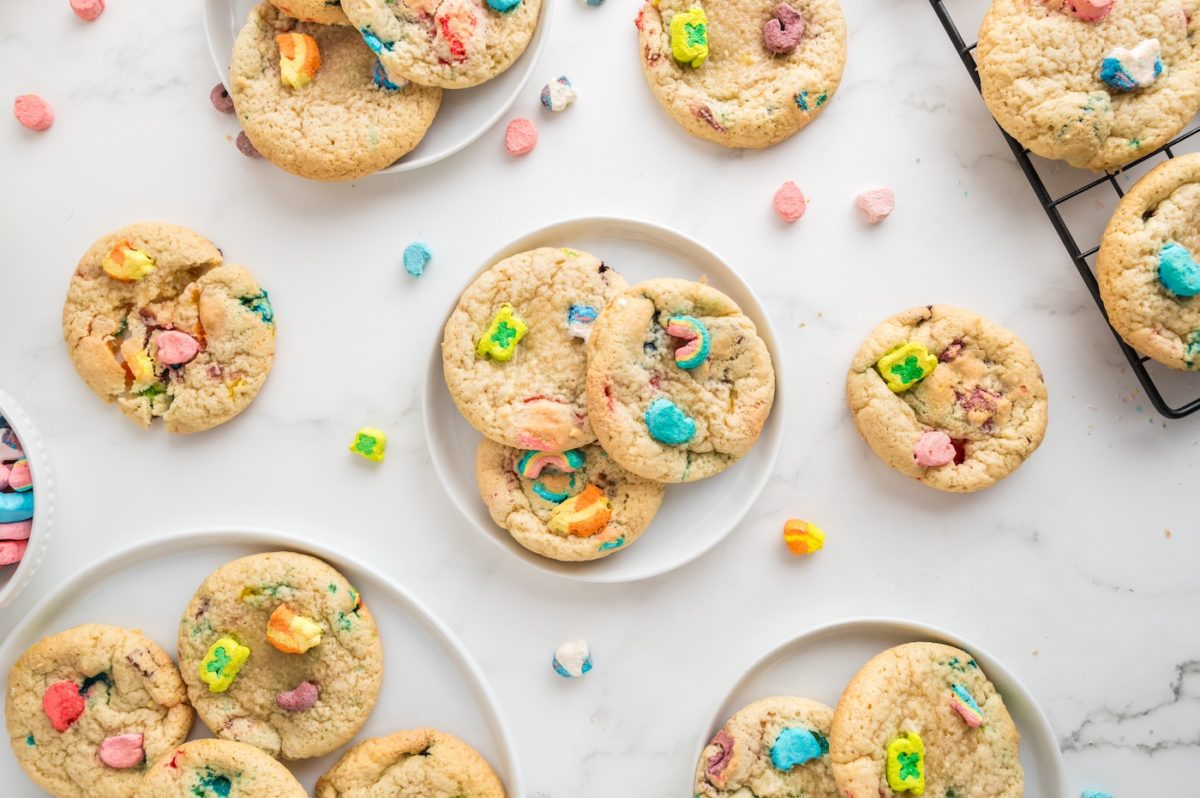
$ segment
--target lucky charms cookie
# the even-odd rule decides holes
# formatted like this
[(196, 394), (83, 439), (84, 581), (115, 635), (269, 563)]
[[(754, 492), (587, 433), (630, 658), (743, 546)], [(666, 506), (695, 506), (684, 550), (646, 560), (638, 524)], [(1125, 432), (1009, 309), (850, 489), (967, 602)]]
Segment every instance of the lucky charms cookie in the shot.
[(637, 19), (640, 58), (646, 79), (659, 104), (690, 134), (730, 147), (747, 148), (768, 147), (790, 137), (821, 114), (839, 86), (846, 54), (846, 25), (838, 0), (647, 0)]
[(544, 452), (515, 449), (484, 439), (477, 452), (476, 473), (480, 494), (497, 524), (506, 529), (519, 544), (536, 553), (559, 561), (580, 561), (601, 558), (628, 547), (638, 539), (654, 517), (666, 492), (664, 485), (628, 473), (597, 444), (562, 452)]
[(490, 765), (475, 749), (452, 735), (428, 728), (401, 731), (384, 737), (370, 738), (354, 746), (317, 782), (314, 798), (486, 798), (506, 798), (504, 787)]
[(194, 720), (180, 673), (166, 652), (138, 631), (89, 623), (43, 639), (22, 654), (9, 673), (5, 710), (8, 733), (16, 760), (31, 779), (56, 798), (130, 798), (145, 774), (145, 765), (185, 741)]
[(275, 318), (269, 297), (244, 267), (223, 265), (221, 252), (209, 241), (186, 228), (160, 223), (137, 223), (104, 236), (83, 255), (72, 277), (61, 321), (69, 356), (89, 388), (106, 402), (117, 402), (120, 411), (144, 427), (161, 416), (168, 432), (187, 433), (202, 431), (228, 421), (245, 409), (259, 392), (272, 366), (275, 349)]
[(222, 566), (204, 581), (185, 610), (179, 629), (180, 664), (191, 701), (202, 720), (217, 737), (253, 744), (272, 755), (288, 759), (303, 759), (327, 754), (353, 737), (368, 717), (378, 697), (382, 679), (383, 653), (375, 622), (356, 591), (341, 574), (319, 559), (293, 552), (273, 552), (244, 557)]
[(727, 295), (703, 283), (676, 279), (656, 279), (631, 287), (614, 299), (597, 321), (589, 345), (587, 388), (588, 412), (600, 444), (628, 472), (663, 483), (689, 482), (717, 474), (746, 454), (758, 439), (774, 401), (775, 375), (771, 357), (754, 324)]
[(1112, 326), (1133, 349), (1175, 369), (1200, 370), (1200, 277), (1200, 154), (1189, 154), (1164, 162), (1139, 180), (1123, 197), (1101, 241), (1096, 270), (1104, 305)]
[(449, 392), (466, 420), (487, 438), (514, 448), (556, 452), (578, 448), (596, 440), (587, 416), (584, 386), (586, 375), (586, 343), (599, 314), (608, 301), (627, 286), (622, 276), (590, 254), (570, 249), (542, 248), (511, 256), (488, 268), (466, 288), (445, 326), (442, 347), (444, 374)]
[(1047, 393), (1041, 372), (1029, 349), (1011, 332), (968, 311), (942, 305), (917, 307), (888, 319), (873, 330), (854, 357), (847, 379), (847, 397), (856, 426), (878, 456), (893, 468), (932, 487), (948, 491), (969, 492), (990, 486), (1020, 466), (1041, 445), (1047, 422)]
[(1020, 798), (1023, 794), (1023, 770), (1019, 760), (1019, 733), (999, 693), (967, 651), (941, 644), (917, 641), (879, 653), (862, 668), (847, 687), (835, 710), (829, 740), (833, 774), (843, 795), (870, 798), (879, 795), (973, 798)]
[(833, 709), (814, 701), (800, 697), (780, 696), (758, 700), (735, 713), (717, 733), (704, 750), (697, 765), (693, 792), (696, 798), (741, 798), (746, 795), (761, 798), (791, 798), (796, 795), (811, 798), (839, 798), (830, 764), (828, 740), (833, 713)]
[(230, 91), (239, 120), (255, 149), (278, 166), (306, 178), (330, 181), (352, 180), (389, 166), (417, 146), (432, 123), (441, 101), (441, 90), (389, 79), (352, 27), (299, 22), (265, 2), (253, 9), (235, 44), (230, 71)]
[(995, 0), (982, 24), (976, 56), (983, 97), (1001, 127), (1036, 154), (1093, 170), (1112, 170), (1148, 154), (1174, 137), (1200, 109), (1200, 0)]
[(449, 88), (467, 88), (487, 81), (509, 68), (526, 49), (539, 22), (542, 0), (343, 0), (343, 8), (392, 80), (397, 82), (408, 80), (422, 85)]
[(211, 738), (194, 740), (169, 751), (150, 767), (133, 798), (307, 798), (307, 792), (285, 766), (257, 747), (243, 743)]

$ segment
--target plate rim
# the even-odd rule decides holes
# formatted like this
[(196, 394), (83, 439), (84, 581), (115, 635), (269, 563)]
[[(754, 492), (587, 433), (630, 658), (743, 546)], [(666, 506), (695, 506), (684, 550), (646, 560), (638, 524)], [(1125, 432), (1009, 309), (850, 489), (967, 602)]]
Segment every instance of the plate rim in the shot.
[(525, 788), (514, 738), (486, 675), (454, 631), (422, 601), (403, 585), (385, 573), (364, 563), (355, 556), (337, 552), (310, 538), (276, 529), (254, 525), (240, 526), (216, 525), (209, 527), (189, 527), (126, 546), (86, 565), (55, 585), (53, 590), (37, 602), (0, 642), (0, 659), (23, 638), (79, 588), (95, 583), (104, 577), (104, 572), (121, 563), (133, 564), (185, 546), (214, 547), (230, 544), (280, 546), (290, 550), (317, 556), (335, 566), (366, 572), (384, 584), (402, 604), (406, 604), (425, 627), (439, 636), (449, 651), (473, 681), (477, 695), (491, 720), (502, 747), (500, 754), (510, 778), (505, 783), (511, 796), (526, 796)]
[[(359, 180), (386, 174), (398, 174), (417, 170), (450, 158), (477, 141), (497, 124), (528, 86), (534, 71), (540, 62), (549, 38), (555, 0), (542, 0), (538, 23), (526, 49), (517, 60), (530, 56), (521, 78), (491, 116), (472, 133), (443, 153), (405, 161), (402, 155), (400, 161), (363, 177)], [(224, 58), (218, 54), (212, 32), (222, 16), (226, 15), (237, 22), (232, 13), (232, 5), (236, 0), (206, 0), (203, 12), (203, 25), (207, 48), (222, 84), (228, 87), (229, 80), (228, 63), (222, 65)], [(467, 89), (447, 89), (444, 91), (469, 91), (471, 87)], [(436, 114), (432, 125), (438, 122)], [(515, 62), (508, 69), (516, 66)]]
[(991, 652), (972, 641), (935, 624), (893, 616), (875, 615), (862, 615), (833, 620), (809, 626), (777, 644), (761, 655), (739, 673), (737, 678), (720, 698), (707, 725), (702, 730), (698, 745), (693, 746), (694, 754), (689, 762), (689, 786), (694, 779), (696, 765), (716, 730), (729, 718), (723, 716), (723, 708), (730, 698), (744, 686), (754, 673), (780, 658), (786, 650), (808, 639), (861, 627), (866, 628), (881, 627), (928, 638), (934, 642), (946, 642), (969, 652), (978, 659), (983, 660), (989, 674), (999, 674), (1013, 685), (1033, 709), (1032, 723), (1042, 735), (1055, 743), (1051, 749), (1051, 779), (1061, 797), (1069, 794), (1061, 748), (1057, 744), (1057, 736), (1044, 710), (1028, 687)]
[[(463, 519), (477, 532), (511, 557), (541, 572), (568, 580), (596, 584), (632, 583), (660, 577), (686, 566), (702, 557), (728, 538), (743, 522), (770, 482), (782, 450), (786, 432), (785, 389), (785, 366), (779, 354), (779, 335), (763, 302), (751, 285), (731, 263), (713, 249), (694, 237), (666, 224), (620, 215), (601, 214), (572, 216), (542, 225), (505, 243), (479, 262), (480, 266), (464, 279), (461, 289), (453, 294), (436, 330), (422, 388), (421, 409), (426, 442), (435, 473), (443, 491)], [(530, 552), (525, 556), (509, 547), (505, 541), (480, 526), (448, 489), (450, 475), (440, 455), (433, 436), (432, 409), (439, 384), (443, 387), (441, 344), (445, 325), (456, 306), (463, 290), (488, 268), (500, 260), (523, 250), (531, 239), (551, 235), (554, 231), (578, 225), (618, 226), (659, 237), (667, 237), (702, 251), (725, 267), (731, 277), (752, 301), (757, 317), (752, 319), (767, 347), (775, 373), (775, 396), (767, 423), (779, 426), (773, 440), (756, 442), (755, 448), (764, 443), (768, 446), (764, 475), (756, 490), (746, 494), (741, 511), (723, 534), (689, 556), (659, 570), (621, 574), (589, 573), (584, 562), (581, 568), (561, 568), (572, 563), (561, 563)]]

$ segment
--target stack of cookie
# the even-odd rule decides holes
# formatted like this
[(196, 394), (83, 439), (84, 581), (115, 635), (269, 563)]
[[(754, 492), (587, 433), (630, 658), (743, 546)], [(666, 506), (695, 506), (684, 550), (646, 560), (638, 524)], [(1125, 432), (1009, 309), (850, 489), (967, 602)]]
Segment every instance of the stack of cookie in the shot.
[(983, 796), (990, 798), (1018, 798), (1023, 794), (1024, 774), (1019, 759), (1019, 734), (1000, 694), (968, 652), (941, 643), (915, 642), (889, 649), (872, 658), (853, 678), (834, 709), (805, 698), (782, 696), (761, 699), (735, 713), (705, 748), (696, 767), (694, 794), (699, 798), (731, 798), (744, 795), (773, 798), (801, 795), (817, 798), (888, 795)]
[(571, 249), (541, 248), (511, 256), (486, 269), (464, 292), (445, 326), (442, 348), (445, 382), (461, 413), (484, 437), (475, 464), (480, 493), (494, 520), (525, 548), (561, 562), (594, 560), (629, 547), (645, 531), (660, 506), (667, 484), (694, 481), (718, 474), (748, 452), (758, 438), (773, 404), (775, 381), (770, 355), (753, 324), (730, 298), (705, 284), (675, 279), (654, 279), (632, 287), (611, 267), (591, 254)]
[[(305, 798), (308, 794), (280, 760), (304, 760), (328, 754), (354, 738), (378, 700), (383, 676), (383, 651), (375, 621), (345, 577), (323, 561), (290, 551), (247, 556), (220, 567), (203, 582), (184, 611), (179, 627), (179, 668), (165, 651), (138, 631), (96, 624), (75, 627), (37, 642), (16, 661), (8, 677), (7, 726), (15, 757), (31, 779), (57, 798), (263, 798)], [(427, 784), (445, 785), (448, 794), (504, 798), (504, 788), (493, 770), (473, 748), (448, 734), (424, 727), (364, 741), (348, 750), (316, 786), (320, 798), (348, 795), (424, 798)], [(186, 742), (196, 712), (217, 738)]]
[(542, 0), (351, 0), (330, 3), (320, 0), (278, 0), (255, 7), (236, 41), (231, 62), (229, 91), (235, 111), (254, 150), (285, 170), (309, 178), (328, 181), (351, 180), (389, 166), (418, 145), (433, 122), (445, 89), (462, 89), (481, 84), (506, 70), (525, 50), (539, 21)]

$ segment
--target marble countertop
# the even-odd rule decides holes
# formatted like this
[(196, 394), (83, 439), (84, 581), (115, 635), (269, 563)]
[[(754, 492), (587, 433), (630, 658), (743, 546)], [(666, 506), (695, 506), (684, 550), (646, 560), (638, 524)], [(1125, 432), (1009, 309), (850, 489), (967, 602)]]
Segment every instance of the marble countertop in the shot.
[[(728, 152), (686, 136), (660, 111), (643, 84), (636, 55), (635, 0), (610, 0), (599, 9), (563, 0), (535, 77), (508, 117), (528, 114), (541, 124), (541, 144), (525, 159), (505, 155), (502, 124), (452, 159), (416, 172), (333, 186), (306, 182), (236, 152), (236, 122), (208, 105), (215, 77), (203, 36), (200, 3), (116, 0), (93, 26), (80, 24), (61, 1), (0, 6), (0, 98), (36, 91), (53, 102), (59, 120), (49, 133), (35, 137), (8, 119), (0, 128), (5, 167), (0, 200), (1, 382), (37, 419), (61, 482), (50, 552), (29, 589), (0, 615), (5, 634), (41, 596), (101, 554), (175, 529), (240, 524), (278, 528), (336, 545), (404, 582), (459, 633), (491, 680), (514, 734), (530, 797), (685, 794), (697, 736), (739, 673), (768, 649), (808, 627), (853, 615), (897, 615), (946, 627), (985, 646), (1029, 686), (1048, 714), (1064, 750), (1071, 792), (1101, 786), (1117, 796), (1180, 794), (1195, 778), (1200, 736), (1200, 532), (1194, 498), (1200, 419), (1168, 422), (1155, 415), (924, 0), (846, 0), (850, 50), (843, 85), (822, 118), (790, 141), (764, 152)], [(489, 252), (539, 226), (582, 215), (623, 215), (668, 225), (702, 240), (731, 262), (766, 301), (787, 360), (787, 441), (774, 478), (746, 521), (711, 553), (672, 574), (632, 585), (587, 585), (536, 571), (483, 540), (445, 499), (430, 465), (420, 413), (422, 382), (444, 309)], [(276, 367), (258, 400), (234, 423), (192, 438), (142, 432), (93, 398), (74, 372), (61, 341), (59, 315), (69, 275), (80, 254), (103, 232), (143, 218), (176, 222), (204, 233), (270, 288), (280, 323)], [(842, 381), (848, 361), (869, 328), (901, 308), (932, 302), (962, 304), (1018, 332), (1038, 356), (1051, 396), (1050, 426), (1042, 449), (1010, 479), (976, 496), (938, 495), (886, 469), (859, 438), (845, 406)], [(575, 634), (591, 641), (597, 667), (581, 682), (560, 681), (547, 666), (554, 645)], [(791, 515), (818, 521), (828, 533), (827, 549), (805, 561), (789, 558), (780, 542), (781, 523)], [(877, 184), (895, 187), (898, 208), (887, 222), (869, 229), (852, 206), (855, 193)], [(363, 423), (391, 434), (388, 460), (375, 469), (348, 456), (345, 445)], [(812, 200), (806, 218), (788, 227), (771, 213), (771, 194), (791, 178)], [(576, 106), (552, 118), (538, 108), (538, 87), (563, 73), (580, 91)], [(419, 282), (403, 273), (399, 253), (413, 239), (429, 243), (435, 259)]]

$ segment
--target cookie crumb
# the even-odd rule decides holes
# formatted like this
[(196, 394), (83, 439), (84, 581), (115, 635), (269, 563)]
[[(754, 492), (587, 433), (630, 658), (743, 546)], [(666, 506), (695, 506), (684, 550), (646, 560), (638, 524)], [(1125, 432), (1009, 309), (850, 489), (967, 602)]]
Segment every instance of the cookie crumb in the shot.
[(778, 216), (783, 220), (790, 223), (799, 220), (807, 211), (807, 200), (803, 193), (793, 181), (786, 181), (777, 191), (774, 196), (774, 208)]
[(415, 242), (406, 247), (403, 253), (403, 261), (406, 272), (414, 277), (420, 277), (432, 259), (432, 253), (425, 243)]
[(552, 662), (553, 670), (564, 678), (580, 678), (592, 669), (592, 662), (587, 641), (581, 638), (563, 643), (556, 648)]
[(49, 129), (55, 121), (55, 116), (52, 108), (44, 99), (35, 94), (19, 95), (14, 101), (14, 114), (20, 124), (30, 130), (41, 132)]
[(895, 199), (893, 190), (886, 187), (863, 191), (856, 197), (855, 206), (864, 213), (868, 224), (876, 224), (889, 216), (895, 208)]
[(70, 6), (74, 13), (81, 19), (85, 21), (92, 21), (99, 17), (105, 9), (105, 4), (104, 0), (70, 0)]
[(536, 127), (532, 121), (523, 117), (512, 120), (508, 125), (505, 134), (505, 145), (509, 155), (518, 156), (526, 155), (534, 149), (538, 141), (538, 133)]

